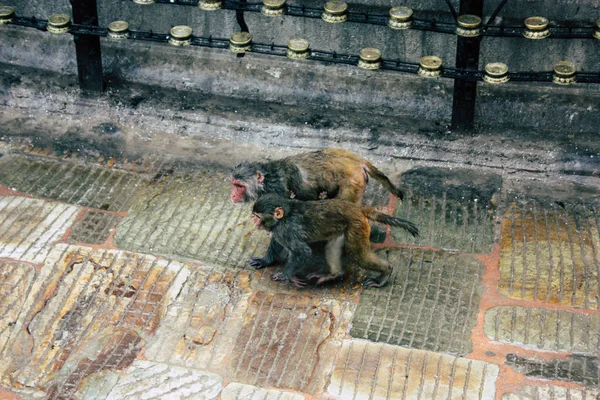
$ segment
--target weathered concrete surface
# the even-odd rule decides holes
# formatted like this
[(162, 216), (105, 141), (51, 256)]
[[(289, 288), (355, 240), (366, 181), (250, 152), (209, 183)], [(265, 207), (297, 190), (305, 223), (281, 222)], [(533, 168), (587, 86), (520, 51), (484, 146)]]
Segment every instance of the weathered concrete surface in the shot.
[(248, 309), (243, 326), (231, 356), (230, 373), (237, 381), (254, 385), (278, 387), (311, 393), (321, 393), (326, 383), (326, 379), (348, 326), (350, 316), (336, 300), (322, 301), (314, 298), (296, 295), (275, 294), (263, 292), (257, 292)]
[(492, 364), (412, 349), (407, 349), (361, 340), (349, 340), (344, 343), (329, 385), (326, 392), (339, 399), (367, 398), (388, 399), (458, 399), (462, 398), (475, 399), (493, 399), (495, 392), (494, 382), (498, 373), (498, 367)]
[(505, 306), (492, 308), (486, 311), (485, 316), (484, 329), (486, 334), (490, 339), (534, 349), (540, 349), (559, 352), (571, 352), (593, 354), (600, 349), (600, 315), (593, 314), (586, 315), (568, 311), (520, 307), (510, 307)]
[(399, 203), (394, 212), (397, 216), (411, 220), (419, 225), (419, 238), (415, 239), (407, 232), (399, 228), (392, 228), (392, 233), (395, 240), (401, 243), (410, 243), (441, 248), (462, 250), (467, 252), (486, 253), (490, 251), (494, 238), (494, 226), (493, 222), (495, 213), (494, 200), (502, 185), (502, 177), (494, 173), (460, 169), (426, 168), (411, 169), (402, 175), (401, 186), (408, 192), (405, 201)]
[(569, 355), (562, 359), (543, 360), (521, 357), (511, 354), (507, 354), (507, 365), (509, 365), (517, 371), (525, 375), (545, 379), (558, 380), (585, 385), (591, 388), (597, 388), (600, 378), (598, 358), (594, 355), (589, 355), (575, 354)]
[(0, 196), (0, 257), (4, 257), (37, 263), (42, 263), (50, 251), (52, 243), (59, 240), (66, 232), (76, 217), (79, 211), (79, 207), (58, 203), (48, 203), (38, 200), (22, 197)]
[(598, 252), (600, 241), (599, 229), (600, 221), (595, 205), (576, 205), (528, 203), (522, 206), (513, 203), (502, 218), (502, 230), (500, 244), (500, 277), (499, 288), (501, 293), (509, 297), (532, 300), (596, 310), (600, 307), (599, 299), (600, 293), (597, 264), (600, 259)]
[(376, 252), (381, 257), (386, 258), (394, 267), (390, 284), (381, 289), (365, 289), (361, 296), (353, 321), (351, 335), (358, 338), (362, 338), (414, 348), (463, 355), (469, 353), (473, 347), (469, 336), (476, 323), (476, 317), (482, 291), (481, 280), (484, 271), (483, 266), (478, 260), (467, 255), (419, 249), (387, 249)]
[(75, 222), (69, 234), (68, 242), (75, 244), (79, 243), (94, 244), (102, 244), (106, 242), (109, 237), (115, 230), (120, 219), (118, 215), (97, 211), (88, 210), (82, 217)]
[(236, 383), (231, 383), (226, 386), (221, 394), (221, 400), (235, 400), (239, 399), (256, 400), (304, 400), (305, 396), (299, 394), (274, 390), (267, 390), (252, 386)]
[(544, 400), (548, 399), (559, 400), (595, 400), (600, 395), (600, 391), (594, 390), (584, 390), (574, 389), (557, 386), (526, 386), (514, 393), (507, 393), (502, 396), (502, 400)]
[(120, 248), (190, 258), (211, 264), (217, 263), (224, 266), (239, 267), (244, 266), (251, 257), (265, 252), (269, 241), (265, 233), (257, 230), (250, 222), (250, 205), (235, 205), (229, 199), (232, 185), (226, 180), (228, 172), (218, 169), (204, 169), (191, 175), (167, 177), (147, 197), (140, 197), (120, 224), (115, 235), (115, 242)]

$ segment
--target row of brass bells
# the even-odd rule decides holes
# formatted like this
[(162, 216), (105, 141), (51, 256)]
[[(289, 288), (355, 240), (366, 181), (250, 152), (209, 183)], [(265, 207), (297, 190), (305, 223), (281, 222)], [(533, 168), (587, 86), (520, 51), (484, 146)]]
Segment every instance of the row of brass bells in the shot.
[(6, 24), (11, 23), (14, 15), (15, 10), (13, 7), (9, 6), (0, 6), (0, 24)]

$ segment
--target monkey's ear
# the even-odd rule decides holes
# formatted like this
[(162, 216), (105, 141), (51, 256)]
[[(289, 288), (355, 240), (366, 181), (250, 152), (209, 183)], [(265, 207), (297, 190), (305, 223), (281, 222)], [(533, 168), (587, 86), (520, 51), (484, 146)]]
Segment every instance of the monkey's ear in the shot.
[(262, 175), (260, 171), (257, 171), (257, 181), (258, 183), (262, 183), (264, 180), (264, 175)]
[(274, 218), (278, 220), (282, 219), (284, 216), (284, 209), (281, 207), (276, 207), (274, 211)]

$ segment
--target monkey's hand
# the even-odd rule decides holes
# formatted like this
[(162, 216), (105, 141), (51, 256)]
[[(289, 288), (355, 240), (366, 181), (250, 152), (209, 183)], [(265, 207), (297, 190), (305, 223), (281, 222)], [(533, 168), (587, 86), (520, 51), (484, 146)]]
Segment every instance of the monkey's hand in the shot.
[(266, 259), (262, 258), (252, 257), (250, 261), (248, 263), (249, 266), (254, 268), (257, 269), (261, 269), (266, 267), (270, 265), (270, 264)]
[(324, 191), (320, 192), (318, 197), (320, 200), (324, 200), (327, 199), (328, 195), (327, 191)]
[(296, 276), (295, 276), (290, 279), (290, 280), (295, 286), (299, 288), (303, 288), (305, 287), (307, 283), (306, 281), (301, 279)]
[(271, 280), (276, 281), (288, 281), (288, 279), (284, 272), (276, 272), (278, 273), (273, 273), (271, 276)]

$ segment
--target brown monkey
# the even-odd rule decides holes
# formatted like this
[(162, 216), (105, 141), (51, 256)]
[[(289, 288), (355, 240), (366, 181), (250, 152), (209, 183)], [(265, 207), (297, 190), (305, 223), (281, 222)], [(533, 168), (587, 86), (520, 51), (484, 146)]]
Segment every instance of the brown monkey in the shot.
[(343, 149), (325, 149), (317, 151), (303, 153), (278, 160), (261, 163), (243, 163), (236, 166), (231, 173), (232, 193), (231, 198), (234, 203), (254, 201), (264, 194), (271, 193), (304, 201), (328, 198), (336, 198), (360, 204), (369, 176), (380, 182), (390, 192), (401, 199), (404, 197), (402, 191), (393, 185), (387, 177), (372, 164), (358, 155)]
[[(342, 261), (342, 253), (346, 256), (348, 261), (368, 270), (379, 272), (379, 276), (364, 280), (362, 285), (380, 287), (386, 284), (391, 272), (391, 266), (373, 253), (370, 247), (369, 237), (370, 229), (369, 220), (404, 228), (414, 235), (418, 235), (418, 228), (409, 221), (381, 213), (370, 207), (366, 207), (341, 200), (309, 201), (304, 202), (270, 194), (259, 197), (253, 207), (253, 221), (255, 225), (272, 233), (272, 238), (267, 255), (280, 253), (282, 249), (286, 250), (287, 260), (283, 274), (298, 287), (305, 286), (305, 281), (299, 272), (303, 270), (306, 262), (312, 254), (310, 244), (319, 241), (327, 241), (325, 256), (327, 260), (329, 272), (325, 274), (322, 269), (315, 273), (309, 274), (307, 278), (318, 278), (317, 284), (342, 276), (344, 272)], [(277, 275), (271, 278), (278, 279)]]

